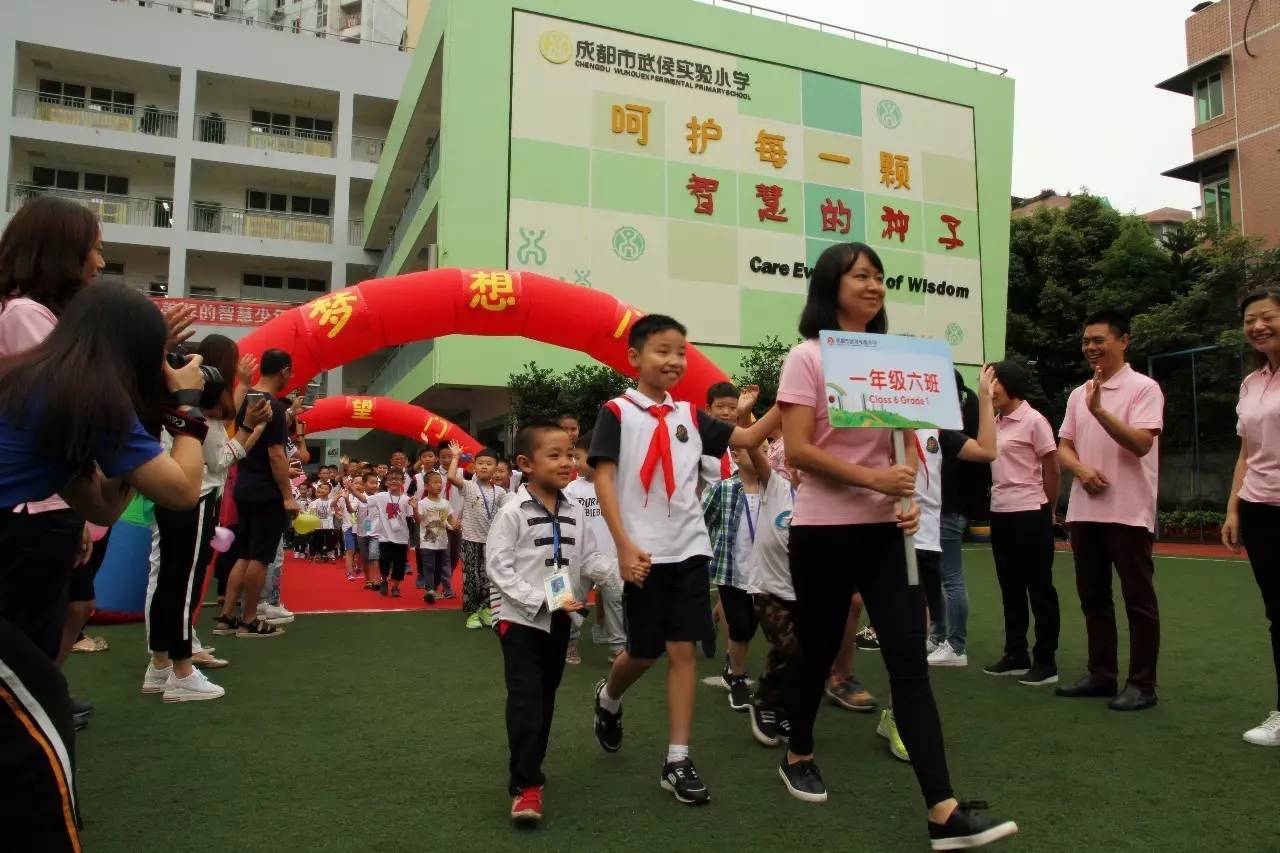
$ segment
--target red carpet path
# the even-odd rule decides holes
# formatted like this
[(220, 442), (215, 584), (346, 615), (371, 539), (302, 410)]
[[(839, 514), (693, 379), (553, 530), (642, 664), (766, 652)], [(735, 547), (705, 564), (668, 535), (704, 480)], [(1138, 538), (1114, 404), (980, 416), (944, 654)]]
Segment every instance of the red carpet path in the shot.
[(432, 610), (457, 611), (461, 609), (462, 572), (460, 564), (456, 567), (452, 584), (457, 597), (447, 601), (438, 598), (434, 606), (423, 601), (423, 591), (414, 587), (417, 577), (414, 557), (410, 556), (410, 567), (415, 573), (407, 574), (401, 585), (402, 597), (398, 599), (363, 589), (364, 578), (347, 582), (345, 564), (340, 561), (336, 563), (313, 563), (307, 560), (294, 558), (291, 552), (287, 552), (282, 580), (281, 600), (287, 608), (297, 613), (353, 612), (371, 611)]

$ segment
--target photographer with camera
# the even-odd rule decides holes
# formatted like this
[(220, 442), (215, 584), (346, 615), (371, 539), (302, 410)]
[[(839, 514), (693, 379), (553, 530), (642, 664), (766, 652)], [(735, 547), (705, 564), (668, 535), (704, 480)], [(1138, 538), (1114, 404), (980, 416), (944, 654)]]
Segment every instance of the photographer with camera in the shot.
[[(239, 525), (235, 547), (239, 558), (231, 571), (222, 612), (215, 622), (214, 634), (251, 638), (279, 636), (284, 631), (258, 616), (258, 605), (267, 574), (267, 567), (277, 554), (290, 513), (299, 512), (299, 506), (293, 495), (286, 450), (290, 405), (279, 398), (292, 377), (292, 357), (281, 349), (269, 349), (262, 355), (260, 379), (249, 392), (237, 418), (239, 424), (245, 423), (249, 408), (265, 401), (271, 405), (272, 416), (261, 438), (239, 465), (234, 493)], [(234, 612), (237, 599), (242, 599), (241, 618), (236, 618)]]
[[(143, 694), (162, 693), (165, 703), (219, 698), (226, 692), (193, 666), (193, 616), (212, 554), (212, 542), (221, 495), (229, 470), (253, 448), (271, 417), (271, 405), (263, 399), (247, 408), (243, 423), (228, 428), (246, 397), (257, 362), (253, 356), (240, 357), (236, 343), (223, 335), (207, 336), (199, 346), (206, 382), (197, 404), (206, 417), (209, 430), (202, 447), (204, 470), (200, 500), (194, 508), (175, 510), (157, 507), (155, 513), (157, 535), (153, 540), (152, 570), (148, 585), (147, 620), (148, 645), (152, 654), (141, 687)], [(222, 377), (239, 377), (239, 384), (226, 380)]]
[[(0, 799), (0, 825), (6, 826), (6, 842), (22, 849), (59, 850), (77, 845), (71, 704), (66, 681), (55, 665), (66, 585), (38, 553), (52, 541), (30, 542), (30, 529), (13, 510), (17, 505), (58, 493), (82, 519), (108, 526), (120, 516), (135, 489), (160, 506), (176, 509), (194, 506), (199, 499), (203, 467), (201, 445), (207, 431), (201, 411), (174, 398), (183, 392), (199, 392), (205, 383), (200, 356), (193, 356), (177, 369), (166, 362), (165, 349), (169, 331), (164, 315), (143, 294), (122, 285), (96, 284), (75, 295), (48, 336), (36, 347), (0, 361), (0, 688), (15, 701), (0, 703), (0, 766), (6, 767), (6, 795)], [(158, 437), (163, 428), (173, 436), (172, 453), (164, 453)]]

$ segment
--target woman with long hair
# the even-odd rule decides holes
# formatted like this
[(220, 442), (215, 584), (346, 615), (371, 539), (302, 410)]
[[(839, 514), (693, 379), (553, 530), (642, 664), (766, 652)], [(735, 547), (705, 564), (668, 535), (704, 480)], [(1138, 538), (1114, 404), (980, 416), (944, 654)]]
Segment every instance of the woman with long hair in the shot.
[(272, 412), (266, 400), (248, 408), (243, 424), (235, 425), (235, 417), (251, 383), (257, 360), (251, 356), (240, 357), (236, 343), (223, 335), (206, 336), (197, 349), (205, 364), (218, 370), (225, 383), (216, 404), (203, 410), (209, 429), (203, 443), (204, 472), (198, 505), (185, 509), (156, 508), (147, 603), (147, 633), (151, 659), (146, 669), (141, 689), (144, 694), (163, 694), (164, 702), (175, 702), (217, 699), (226, 692), (193, 666), (197, 663), (213, 668), (227, 663), (206, 653), (196, 660), (193, 650), (193, 620), (204, 585), (204, 576), (212, 555), (212, 543), (221, 496), (229, 471), (255, 444)]
[(792, 738), (779, 770), (788, 791), (801, 800), (822, 803), (828, 795), (814, 760), (814, 723), (826, 679), (842, 639), (853, 592), (860, 591), (878, 636), (890, 682), (899, 731), (910, 756), (928, 811), (928, 832), (933, 849), (980, 846), (1018, 831), (1013, 822), (996, 822), (976, 812), (981, 804), (958, 803), (952, 794), (939, 715), (930, 686), (925, 647), (925, 602), (921, 587), (907, 584), (904, 537), (918, 529), (919, 506), (901, 509), (901, 499), (913, 496), (917, 476), (913, 465), (893, 464), (892, 435), (888, 429), (832, 428), (818, 337), (822, 330), (880, 334), (888, 332), (883, 265), (874, 250), (859, 242), (828, 247), (815, 264), (798, 330), (805, 340), (792, 349), (783, 366), (778, 391), (788, 463), (805, 474), (797, 490), (791, 528), (790, 561), (795, 594), (795, 626), (802, 657), (786, 703)]
[[(1244, 378), (1239, 391), (1237, 431), (1242, 442), (1221, 535), (1225, 545), (1235, 552), (1244, 545), (1262, 596), (1266, 616), (1270, 624), (1270, 635), (1278, 690), (1280, 694), (1280, 381), (1275, 381), (1280, 368), (1280, 286), (1272, 285), (1254, 290), (1245, 297), (1240, 306), (1244, 335), (1255, 352), (1258, 368)], [(1258, 725), (1243, 734), (1244, 741), (1261, 746), (1280, 746), (1280, 695), (1275, 709)]]
[[(29, 559), (28, 532), (12, 510), (20, 504), (58, 493), (81, 518), (106, 526), (118, 519), (135, 489), (164, 508), (193, 507), (201, 495), (203, 416), (191, 402), (205, 384), (197, 355), (177, 369), (166, 363), (165, 350), (169, 329), (164, 316), (144, 295), (123, 286), (99, 284), (83, 290), (66, 305), (54, 330), (36, 347), (0, 361), (0, 691), (15, 701), (0, 704), (0, 751), (7, 763), (6, 796), (0, 799), (0, 824), (13, 828), (32, 850), (75, 848), (77, 841), (71, 706), (66, 684), (50, 653), (31, 638), (28, 624), (50, 621), (46, 613), (61, 610), (63, 588), (51, 588), (47, 562)], [(157, 435), (165, 428), (174, 437), (172, 453), (164, 453)]]
[[(13, 356), (32, 348), (46, 338), (73, 297), (96, 278), (104, 264), (99, 223), (93, 211), (67, 200), (47, 195), (27, 202), (16, 212), (0, 239), (0, 357)], [(13, 523), (25, 531), (18, 539), (22, 562), (40, 561), (46, 568), (44, 579), (61, 604), (29, 615), (24, 623), (32, 638), (61, 664), (79, 636), (94, 606), (93, 579), (107, 542), (94, 547), (86, 524), (55, 493), (15, 506)], [(94, 706), (80, 700), (72, 700), (77, 728), (86, 726)]]

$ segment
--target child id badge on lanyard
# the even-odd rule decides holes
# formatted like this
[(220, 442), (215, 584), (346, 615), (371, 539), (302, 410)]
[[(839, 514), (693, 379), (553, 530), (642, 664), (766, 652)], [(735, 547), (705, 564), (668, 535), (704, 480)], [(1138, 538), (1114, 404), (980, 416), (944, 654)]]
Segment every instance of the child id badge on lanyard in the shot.
[(750, 541), (754, 544), (756, 537), (756, 530), (760, 512), (762, 508), (762, 501), (757, 500), (757, 506), (755, 518), (752, 517), (751, 510), (751, 503), (746, 491), (740, 492), (744, 509), (744, 513), (748, 526)]
[[(477, 484), (477, 488), (482, 499), (486, 516), (487, 519), (492, 520), (493, 512), (489, 498), (485, 494), (483, 486)], [(496, 502), (496, 492), (497, 488), (495, 485), (493, 488), (494, 501)]]
[(558, 515), (561, 497), (557, 493), (554, 512), (550, 511), (535, 497), (531, 493), (530, 498), (549, 518), (552, 536), (552, 560), (551, 573), (544, 576), (544, 588), (549, 611), (554, 612), (574, 600), (574, 591), (567, 571), (562, 568), (562, 552), (561, 533)]

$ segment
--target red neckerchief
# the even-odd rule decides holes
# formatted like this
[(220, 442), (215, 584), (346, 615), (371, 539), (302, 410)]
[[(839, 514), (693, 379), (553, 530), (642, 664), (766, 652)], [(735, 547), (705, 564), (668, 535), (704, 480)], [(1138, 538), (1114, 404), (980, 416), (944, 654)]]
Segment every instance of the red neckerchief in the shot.
[(647, 498), (657, 466), (661, 463), (666, 493), (669, 502), (675, 491), (674, 465), (671, 450), (670, 435), (665, 419), (667, 414), (673, 411), (674, 407), (665, 403), (646, 406), (628, 396), (623, 397), (638, 408), (647, 412), (657, 420), (646, 455), (638, 473)]
[(728, 451), (720, 458), (720, 476), (722, 480), (726, 480), (730, 478), (731, 474), (730, 457)]

